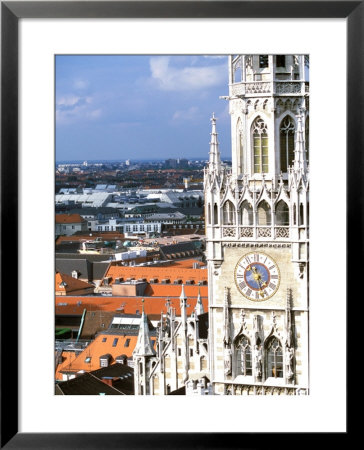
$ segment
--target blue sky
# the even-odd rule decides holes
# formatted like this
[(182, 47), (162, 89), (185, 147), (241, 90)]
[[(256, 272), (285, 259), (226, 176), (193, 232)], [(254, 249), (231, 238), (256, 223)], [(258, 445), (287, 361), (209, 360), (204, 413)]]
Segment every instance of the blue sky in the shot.
[(130, 55), (57, 55), (56, 60), (56, 161), (67, 160), (123, 160), (127, 159), (208, 158), (212, 112), (217, 118), (217, 128), (222, 157), (230, 157), (230, 120), (227, 101), (218, 97), (228, 95), (228, 69), (227, 56), (198, 56)]

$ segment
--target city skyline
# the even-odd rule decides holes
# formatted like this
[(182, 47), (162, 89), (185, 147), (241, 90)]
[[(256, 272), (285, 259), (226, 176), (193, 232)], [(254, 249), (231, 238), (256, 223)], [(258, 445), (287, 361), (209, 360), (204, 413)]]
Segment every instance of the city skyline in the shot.
[(230, 121), (227, 102), (219, 97), (227, 95), (227, 56), (211, 55), (56, 55), (55, 101), (56, 141), (56, 161), (90, 160), (119, 161), (127, 159), (142, 160), (177, 158), (197, 159), (208, 158), (211, 125), (210, 118), (214, 112), (218, 120), (217, 126), (222, 157), (229, 157), (230, 139)]

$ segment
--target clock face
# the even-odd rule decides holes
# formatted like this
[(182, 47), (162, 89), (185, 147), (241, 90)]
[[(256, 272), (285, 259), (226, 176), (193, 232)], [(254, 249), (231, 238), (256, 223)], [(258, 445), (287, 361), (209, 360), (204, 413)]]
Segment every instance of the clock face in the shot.
[(280, 272), (277, 264), (271, 257), (264, 253), (258, 252), (251, 252), (242, 257), (238, 262), (235, 269), (234, 276), (236, 285), (241, 294), (250, 300), (255, 301), (263, 301), (268, 299), (276, 293), (279, 287), (280, 279)]

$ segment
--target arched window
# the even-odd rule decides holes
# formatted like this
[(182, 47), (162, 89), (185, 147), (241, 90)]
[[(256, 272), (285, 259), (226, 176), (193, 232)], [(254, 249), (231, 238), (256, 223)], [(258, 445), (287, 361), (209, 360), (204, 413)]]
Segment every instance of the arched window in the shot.
[(240, 166), (239, 171), (242, 173), (246, 172), (245, 171), (245, 164), (244, 162), (245, 158), (243, 140), (244, 142), (243, 135), (243, 130), (242, 125), (240, 117), (237, 122), (236, 130), (237, 132), (236, 139), (237, 155), (239, 156)]
[(231, 201), (227, 200), (224, 204), (223, 209), (223, 223), (226, 225), (232, 225), (234, 222), (234, 207)]
[(281, 200), (277, 203), (276, 208), (276, 225), (287, 226), (289, 225), (289, 209), (287, 204), (282, 200)]
[(214, 214), (213, 216), (214, 220), (213, 224), (216, 225), (218, 224), (218, 210), (216, 202), (214, 205)]
[(306, 154), (306, 159), (308, 163), (309, 161), (309, 116), (307, 116), (305, 122), (305, 145), (307, 153)]
[(253, 225), (253, 210), (251, 205), (246, 200), (242, 203), (240, 211), (241, 219), (241, 225), (248, 226)]
[(303, 225), (305, 224), (304, 217), (304, 207), (302, 203), (300, 203), (299, 208), (299, 225)]
[(258, 208), (258, 225), (271, 225), (271, 210), (268, 204), (264, 199), (259, 205)]
[(207, 207), (208, 213), (208, 217), (207, 221), (210, 226), (211, 222), (211, 206), (209, 202)]
[(290, 116), (286, 116), (282, 121), (280, 127), (280, 163), (282, 172), (287, 172), (288, 166), (292, 165), (294, 158), (294, 147), (295, 125), (293, 120)]
[(264, 121), (259, 117), (257, 117), (252, 126), (253, 142), (253, 157), (254, 173), (268, 173), (268, 136), (267, 127)]
[(241, 57), (239, 57), (234, 61), (233, 68), (233, 83), (240, 83), (242, 80), (242, 64)]
[(295, 203), (293, 206), (293, 224), (296, 225), (297, 225), (297, 208)]
[(267, 359), (267, 377), (283, 378), (283, 356), (282, 347), (280, 341), (276, 337), (272, 337), (269, 341), (267, 345), (267, 349), (266, 353)]
[(252, 375), (252, 355), (250, 343), (249, 339), (245, 336), (242, 336), (238, 343), (236, 347), (237, 351), (237, 375), (242, 375), (247, 376)]

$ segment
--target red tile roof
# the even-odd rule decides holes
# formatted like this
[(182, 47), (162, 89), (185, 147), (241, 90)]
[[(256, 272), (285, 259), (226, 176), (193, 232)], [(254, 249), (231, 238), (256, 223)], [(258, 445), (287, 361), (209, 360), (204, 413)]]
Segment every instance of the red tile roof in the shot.
[(69, 351), (63, 351), (61, 357), (62, 357), (62, 361), (57, 365), (55, 379), (58, 380), (62, 380), (63, 378), (61, 373), (60, 372), (64, 367), (68, 366), (76, 359), (76, 355), (75, 352)]
[[(196, 285), (201, 281), (206, 282), (208, 278), (207, 269), (200, 269), (186, 268), (174, 265), (161, 267), (133, 266), (118, 266), (111, 264), (105, 274), (105, 277), (111, 277), (109, 284), (113, 284), (116, 278), (122, 278), (125, 280), (128, 278), (134, 278), (135, 280), (144, 278), (149, 282), (150, 279), (158, 279), (159, 284), (163, 279), (168, 279), (172, 285), (175, 280), (181, 280), (181, 284), (188, 284), (188, 280), (193, 280)], [(178, 294), (165, 294), (168, 295), (180, 295)], [(165, 295), (163, 294), (154, 294), (157, 295)], [(148, 295), (155, 295), (153, 294), (145, 294)]]
[[(142, 311), (142, 299), (144, 299), (144, 309), (147, 315), (159, 315), (163, 312), (166, 312), (166, 301), (169, 297), (171, 305), (176, 309), (176, 315), (180, 315), (180, 302), (179, 297), (181, 293), (181, 286), (176, 286), (178, 289), (178, 295), (174, 297), (170, 296), (156, 297), (120, 297), (72, 296), (62, 297), (56, 296), (55, 301), (56, 305), (55, 310), (56, 315), (82, 315), (85, 308), (88, 311), (108, 311), (123, 312), (126, 314), (135, 314)], [(192, 296), (190, 288), (197, 288), (197, 286), (184, 286), (185, 293), (187, 297), (187, 314), (190, 315), (196, 306), (197, 298), (197, 294)], [(201, 297), (205, 312), (209, 311), (208, 310), (207, 286), (201, 286)], [(206, 292), (202, 292), (202, 288), (206, 288)]]
[(87, 294), (94, 290), (94, 286), (88, 283), (78, 279), (74, 278), (71, 276), (57, 272), (56, 271), (55, 278), (55, 290), (57, 295), (67, 295), (72, 292), (84, 290)]
[[(132, 336), (116, 334), (99, 334), (94, 341), (91, 342), (70, 364), (63, 366), (62, 370), (68, 372), (78, 372), (82, 370), (86, 372), (92, 371), (100, 368), (100, 356), (108, 354), (112, 355), (111, 356), (108, 364), (113, 364), (118, 356), (125, 355), (130, 358), (137, 342), (138, 336)], [(150, 340), (155, 341), (153, 337)], [(89, 362), (86, 358), (90, 358)], [(117, 338), (116, 344), (114, 343)]]
[(57, 214), (56, 213), (55, 218), (56, 223), (61, 224), (65, 224), (80, 223), (85, 222), (85, 218), (84, 220), (79, 214)]
[(92, 232), (87, 234), (80, 234), (68, 236), (59, 236), (56, 241), (56, 245), (57, 245), (65, 241), (65, 242), (74, 241), (78, 242), (80, 241), (93, 239), (97, 237), (105, 238), (106, 240), (117, 239), (123, 240), (125, 235), (117, 232)]

